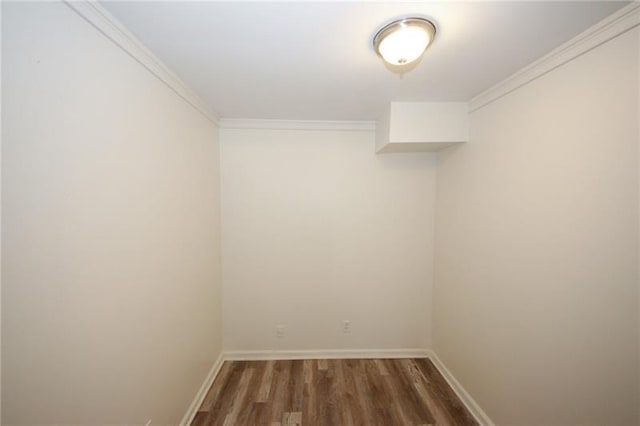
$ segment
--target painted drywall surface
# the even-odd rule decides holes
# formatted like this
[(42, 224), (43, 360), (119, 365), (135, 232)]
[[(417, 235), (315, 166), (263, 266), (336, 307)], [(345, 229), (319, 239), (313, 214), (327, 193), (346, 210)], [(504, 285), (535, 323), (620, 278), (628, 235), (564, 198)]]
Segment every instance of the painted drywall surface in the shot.
[[(1, 243), (0, 246), (0, 425), (2, 422), (2, 394), (1, 390), (2, 376), (1, 370), (2, 360), (2, 350), (1, 346), (2, 338), (1, 340), (2, 331), (1, 318), (2, 320), (1, 308), (2, 304), (1, 300), (2, 290), (2, 264)], [(0, 2), (0, 46), (2, 46), (2, 5)], [(2, 102), (0, 102), (0, 131), (2, 128)], [(0, 207), (0, 242), (1, 240), (1, 234), (2, 236), (1, 225), (2, 221), (1, 218), (2, 212)], [(0, 132), (0, 166), (1, 164), (1, 150), (2, 152), (1, 143), (2, 137)], [(0, 173), (0, 206), (2, 201), (1, 192), (1, 173)], [(2, 56), (0, 51), (0, 70), (2, 70)], [(0, 101), (2, 98), (2, 84), (0, 84)], [(1, 172), (1, 167), (0, 168), (0, 172)]]
[(391, 105), (390, 103), (386, 109), (383, 112), (376, 120), (376, 127), (375, 148), (376, 152), (377, 152), (389, 143), (390, 132), (391, 126)]
[[(375, 136), (373, 131), (332, 131), (221, 129), (221, 149), (224, 345), (230, 351), (265, 350), (305, 350), (422, 348), (430, 346), (432, 259), (435, 170), (435, 154), (399, 154), (380, 156), (374, 154)], [(351, 333), (343, 333), (342, 320), (351, 320)], [(277, 324), (285, 325), (285, 337), (276, 338)]]
[(468, 106), (466, 102), (391, 102), (389, 107), (376, 123), (376, 153), (383, 153), (431, 151), (436, 151), (450, 145), (468, 141), (468, 123), (469, 119)]
[(443, 362), (497, 424), (634, 424), (637, 419), (638, 373), (638, 102), (637, 29), (608, 42), (472, 114), (470, 143), (441, 152), (438, 159), (434, 302), (434, 347)]
[(181, 419), (221, 350), (219, 279), (219, 193), (217, 128), (63, 3), (3, 3), (3, 17), (2, 238), (2, 350), (3, 424), (144, 424), (151, 418), (154, 424), (175, 424)]
[(468, 138), (468, 107), (466, 102), (392, 102), (390, 106), (390, 132), (389, 141), (394, 142), (403, 142), (407, 143), (418, 142), (466, 142)]

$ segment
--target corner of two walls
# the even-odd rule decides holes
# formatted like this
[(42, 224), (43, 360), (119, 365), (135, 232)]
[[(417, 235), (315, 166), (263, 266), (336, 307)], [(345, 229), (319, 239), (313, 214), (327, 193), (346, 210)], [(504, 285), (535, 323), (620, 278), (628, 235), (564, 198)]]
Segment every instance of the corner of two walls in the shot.
[(2, 424), (147, 424), (178, 424), (222, 349), (220, 293), (219, 156), (217, 126), (64, 3), (2, 3), (2, 417)]

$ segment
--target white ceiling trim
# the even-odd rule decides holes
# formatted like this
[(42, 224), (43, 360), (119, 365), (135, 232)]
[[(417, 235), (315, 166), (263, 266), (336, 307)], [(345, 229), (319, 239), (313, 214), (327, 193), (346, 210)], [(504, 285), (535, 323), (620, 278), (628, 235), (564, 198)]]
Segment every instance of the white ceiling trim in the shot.
[(222, 118), (219, 122), (220, 128), (227, 129), (266, 129), (289, 130), (338, 130), (361, 131), (374, 131), (377, 124), (373, 121), (334, 121), (312, 120), (279, 120), (257, 119), (226, 119)]
[(154, 75), (178, 95), (213, 123), (218, 124), (219, 118), (217, 114), (192, 90), (136, 37), (129, 31), (114, 17), (100, 5), (96, 2), (91, 0), (64, 0), (64, 3), (110, 40)]
[(609, 16), (580, 34), (529, 65), (513, 74), (503, 81), (472, 98), (469, 103), (470, 113), (487, 105), (579, 56), (620, 35), (640, 25), (640, 1), (635, 1)]

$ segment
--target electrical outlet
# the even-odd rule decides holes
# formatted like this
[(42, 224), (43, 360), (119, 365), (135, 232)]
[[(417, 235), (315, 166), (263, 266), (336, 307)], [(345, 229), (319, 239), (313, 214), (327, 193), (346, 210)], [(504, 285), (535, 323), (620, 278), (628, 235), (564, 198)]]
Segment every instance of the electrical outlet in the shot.
[(277, 325), (276, 328), (276, 334), (277, 338), (283, 338), (285, 334), (285, 326), (283, 325)]
[(344, 320), (342, 321), (343, 333), (350, 333), (351, 329), (351, 324), (350, 320)]

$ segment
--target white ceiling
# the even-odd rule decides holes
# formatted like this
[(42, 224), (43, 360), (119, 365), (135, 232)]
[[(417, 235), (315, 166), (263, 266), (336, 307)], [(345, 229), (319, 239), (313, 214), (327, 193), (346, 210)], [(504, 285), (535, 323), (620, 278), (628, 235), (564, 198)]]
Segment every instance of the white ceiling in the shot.
[[(377, 118), (389, 101), (466, 101), (538, 58), (626, 4), (622, 2), (480, 2), (397, 2), (137, 2), (107, 2), (102, 4), (202, 97), (223, 118), (240, 118), (339, 120), (372, 120)], [(371, 48), (371, 40), (377, 29), (394, 18), (412, 14), (430, 17), (438, 27), (436, 40), (419, 65), (401, 78), (386, 68)]]

